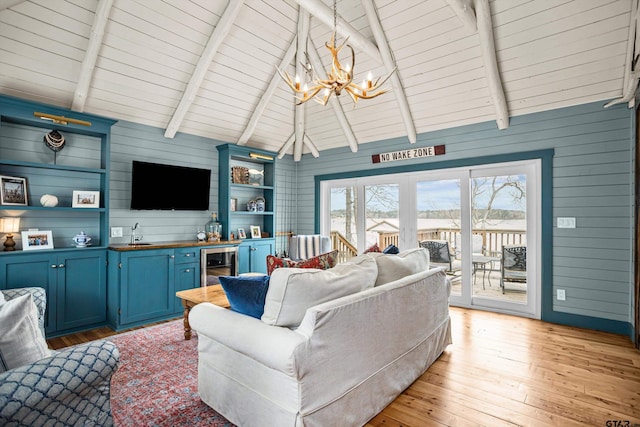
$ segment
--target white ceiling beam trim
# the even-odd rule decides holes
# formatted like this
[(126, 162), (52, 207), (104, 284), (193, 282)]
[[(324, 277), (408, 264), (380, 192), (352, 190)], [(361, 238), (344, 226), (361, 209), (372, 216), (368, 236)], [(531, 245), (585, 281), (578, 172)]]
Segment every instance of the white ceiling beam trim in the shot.
[(0, 11), (10, 8), (25, 1), (26, 0), (0, 0)]
[(509, 115), (505, 96), (498, 68), (493, 31), (493, 27), (490, 8), (488, 0), (475, 0), (475, 9), (477, 17), (477, 21), (481, 52), (485, 69), (486, 76), (488, 81), (490, 94), (493, 102), (496, 113), (496, 121), (499, 129), (506, 129), (509, 125)]
[[(283, 81), (276, 69), (267, 88), (263, 94), (258, 104), (254, 110), (250, 119), (245, 129), (237, 142), (238, 145), (245, 145), (253, 133), (260, 119), (279, 84)], [(284, 69), (291, 63), (296, 53), (296, 43), (291, 43), (282, 60), (281, 60), (279, 68)]]
[[(341, 104), (337, 98), (332, 96), (328, 101), (331, 106), (347, 140), (351, 149), (354, 153), (358, 151), (358, 144), (352, 129), (347, 119)], [(312, 67), (316, 70), (323, 70), (321, 60), (315, 48), (311, 48), (308, 52)], [(323, 72), (324, 75), (327, 72)]]
[(104, 39), (105, 30), (113, 3), (113, 0), (100, 0), (98, 4), (91, 30), (87, 49), (83, 60), (77, 85), (73, 97), (72, 105), (71, 109), (82, 113), (84, 110), (97, 59)]
[(283, 146), (282, 146), (277, 155), (278, 159), (282, 159), (287, 152), (291, 147), (293, 144), (295, 140), (295, 133), (292, 133)]
[[(310, 25), (310, 17), (309, 12), (301, 7), (299, 7), (299, 18), (297, 26), (297, 42), (296, 61), (295, 66), (296, 74), (302, 81), (306, 71), (302, 65), (307, 63), (305, 55)], [(293, 153), (294, 161), (298, 162), (301, 158), (304, 144), (303, 142), (305, 127), (305, 118), (306, 104), (299, 104), (296, 99), (296, 104), (294, 114), (294, 129), (295, 137)]]
[[(362, 0), (362, 4), (381, 56), (385, 67), (388, 73), (392, 72), (396, 67), (395, 62), (390, 49), (376, 10), (373, 0)], [(405, 125), (409, 142), (413, 144), (417, 139), (416, 130), (406, 95), (397, 71), (391, 75), (389, 80), (396, 98), (401, 116)]]
[(640, 34), (638, 31), (638, 0), (633, 0), (630, 16), (630, 21), (627, 46), (626, 61), (624, 72), (623, 86), (622, 89), (623, 93), (622, 97), (611, 101), (605, 104), (604, 109), (621, 103), (628, 102), (629, 108), (633, 108), (635, 104), (635, 93), (638, 86), (638, 79), (640, 76), (637, 71), (634, 71), (633, 66), (634, 61), (638, 56), (638, 49), (640, 49), (638, 45), (638, 38)]
[(168, 125), (164, 135), (167, 138), (173, 138), (177, 132), (184, 118), (195, 98), (200, 88), (211, 63), (213, 59), (224, 39), (229, 33), (244, 3), (244, 0), (230, 0), (224, 12), (212, 33), (190, 79), (186, 89)]
[(310, 151), (313, 156), (313, 157), (318, 158), (319, 156), (319, 151), (316, 145), (306, 133), (303, 138), (304, 144)]
[[(378, 63), (383, 63), (378, 47), (338, 15), (336, 25), (337, 32), (340, 36), (349, 38), (349, 43), (355, 48), (363, 52), (373, 59)], [(328, 26), (333, 30), (333, 9), (327, 6), (321, 0), (295, 0), (299, 5), (305, 9), (312, 15)]]
[(469, 0), (445, 0), (451, 8), (456, 14), (467, 30), (470, 34), (475, 33), (477, 29), (477, 21), (475, 13), (472, 8)]

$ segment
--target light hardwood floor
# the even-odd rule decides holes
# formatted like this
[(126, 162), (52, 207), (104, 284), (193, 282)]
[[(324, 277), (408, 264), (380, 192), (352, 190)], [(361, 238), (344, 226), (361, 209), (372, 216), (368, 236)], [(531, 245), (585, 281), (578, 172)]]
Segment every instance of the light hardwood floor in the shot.
[[(640, 426), (640, 352), (635, 350), (628, 337), (552, 324), (530, 319), (474, 310), (451, 308), (453, 345), (413, 384), (386, 408), (369, 422), (367, 426), (403, 427), (414, 426), (517, 426)], [(113, 331), (107, 328), (49, 340), (51, 348), (58, 348), (111, 335)]]

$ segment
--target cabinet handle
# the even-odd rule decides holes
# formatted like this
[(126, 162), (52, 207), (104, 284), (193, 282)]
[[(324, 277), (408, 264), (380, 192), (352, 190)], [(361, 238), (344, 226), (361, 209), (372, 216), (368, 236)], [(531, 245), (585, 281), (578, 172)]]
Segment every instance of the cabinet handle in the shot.
[(190, 254), (188, 253), (184, 255), (186, 256), (184, 257), (190, 257)]
[(188, 273), (190, 272), (190, 269), (186, 269), (185, 272)]
[(64, 268), (65, 266), (65, 264), (59, 264), (58, 268), (59, 267), (60, 268)]
[(176, 257), (174, 255), (170, 255), (170, 259), (174, 259)]
[(253, 248), (252, 246), (251, 251), (255, 251), (258, 249), (254, 247)]
[(52, 263), (51, 268), (57, 268), (57, 265), (53, 264)]

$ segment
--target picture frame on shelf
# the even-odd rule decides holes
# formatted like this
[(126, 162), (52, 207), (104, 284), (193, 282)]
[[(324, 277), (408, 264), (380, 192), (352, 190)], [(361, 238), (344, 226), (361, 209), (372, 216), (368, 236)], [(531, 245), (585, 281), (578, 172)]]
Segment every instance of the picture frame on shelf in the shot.
[(15, 206), (28, 206), (27, 182), (27, 178), (0, 175), (0, 205)]
[(233, 212), (237, 211), (238, 201), (238, 199), (236, 198), (231, 198), (230, 201), (230, 211), (234, 211)]
[(30, 230), (26, 231), (21, 231), (23, 251), (36, 250), (53, 249), (54, 245), (51, 230)]
[(246, 237), (245, 229), (243, 228), (238, 228), (238, 238), (241, 239), (246, 239), (247, 235)]
[(72, 207), (75, 208), (98, 208), (100, 204), (100, 191), (93, 191), (73, 190)]
[(251, 238), (256, 239), (263, 237), (261, 235), (260, 227), (252, 225), (250, 228), (251, 230)]

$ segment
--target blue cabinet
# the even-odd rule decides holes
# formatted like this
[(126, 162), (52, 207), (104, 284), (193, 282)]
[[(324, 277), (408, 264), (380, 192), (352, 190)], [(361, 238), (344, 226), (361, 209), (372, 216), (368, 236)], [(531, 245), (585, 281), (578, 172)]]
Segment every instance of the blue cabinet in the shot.
[(175, 292), (200, 286), (200, 247), (147, 249), (119, 251), (109, 250), (108, 258), (109, 262), (108, 275), (109, 297), (108, 321), (110, 326), (116, 330), (172, 318), (180, 315), (183, 310), (180, 300), (175, 296)]
[(59, 335), (81, 329), (85, 329), (102, 325), (106, 320), (106, 250), (85, 248), (80, 250), (68, 251), (50, 251), (30, 254), (16, 253), (0, 257), (0, 289), (7, 289), (34, 286), (46, 288), (47, 297), (46, 332), (48, 336)]
[(267, 274), (267, 267), (266, 258), (268, 254), (273, 254), (275, 250), (275, 239), (254, 239), (244, 241), (238, 248), (238, 267), (239, 273), (255, 272)]

